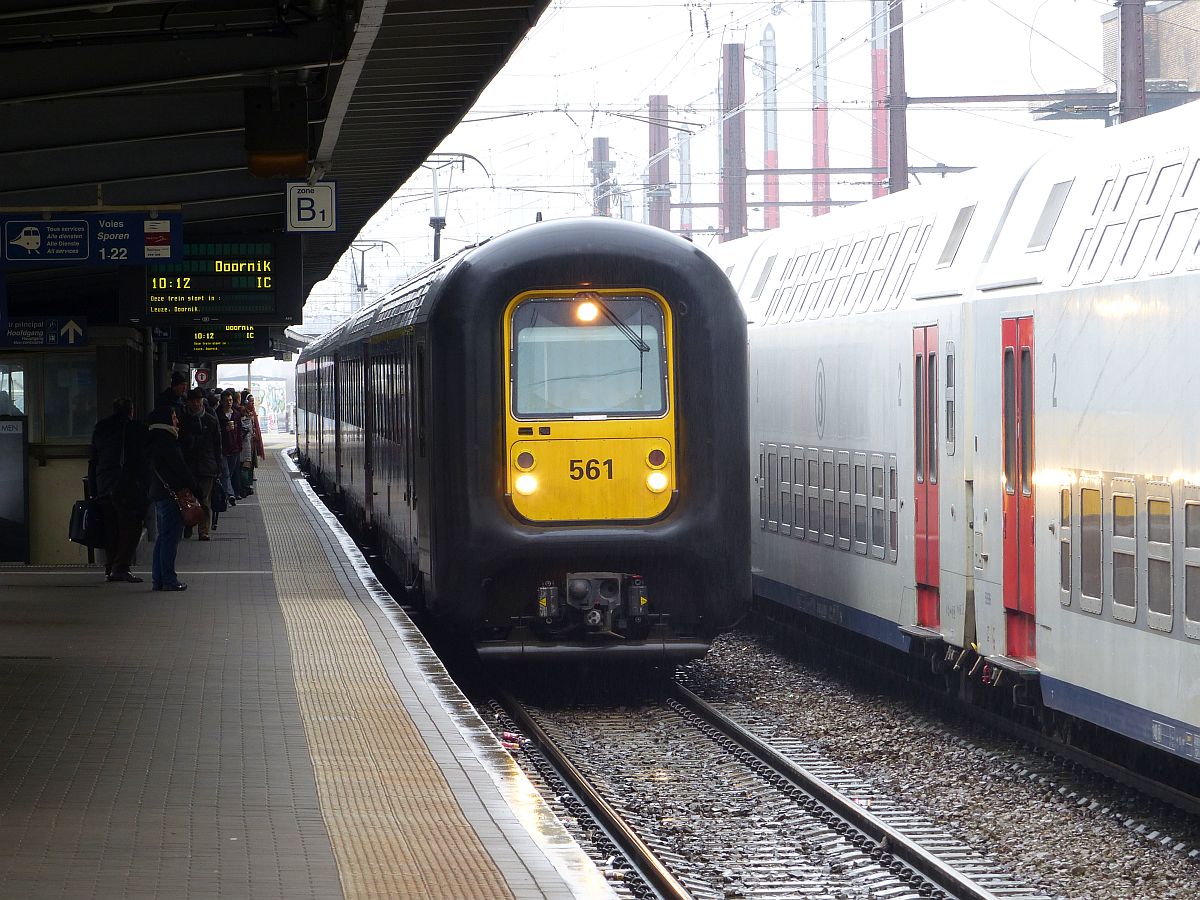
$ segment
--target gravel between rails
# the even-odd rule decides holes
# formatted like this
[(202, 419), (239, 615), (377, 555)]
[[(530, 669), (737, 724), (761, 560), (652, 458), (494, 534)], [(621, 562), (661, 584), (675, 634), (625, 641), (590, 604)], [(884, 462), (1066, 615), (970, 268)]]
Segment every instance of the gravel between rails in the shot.
[(832, 674), (783, 657), (754, 635), (736, 631), (718, 640), (706, 658), (681, 669), (681, 681), (709, 701), (726, 704), (735, 718), (739, 703), (777, 720), (779, 731), (807, 742), (812, 748), (853, 771), (878, 790), (895, 795), (1022, 878), (1063, 900), (1138, 900), (1200, 897), (1200, 864), (1186, 849), (1200, 845), (1200, 823), (1100, 779), (1078, 776), (1006, 739), (991, 738), (970, 724), (946, 721), (919, 711), (914, 703), (883, 693), (869, 692)]

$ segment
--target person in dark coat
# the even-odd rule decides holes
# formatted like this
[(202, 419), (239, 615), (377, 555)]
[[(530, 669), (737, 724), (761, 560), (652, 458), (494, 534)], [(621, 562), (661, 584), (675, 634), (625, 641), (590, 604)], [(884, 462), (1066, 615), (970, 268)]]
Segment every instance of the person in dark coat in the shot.
[(175, 568), (178, 545), (183, 533), (183, 522), (176, 500), (170, 493), (186, 487), (199, 497), (200, 486), (185, 462), (178, 438), (178, 419), (174, 406), (160, 406), (151, 414), (147, 453), (150, 464), (150, 478), (149, 497), (155, 506), (158, 535), (154, 547), (152, 580), (155, 591), (186, 591), (187, 585), (179, 581)]
[(101, 504), (106, 528), (105, 559), (106, 578), (110, 581), (140, 583), (143, 579), (132, 574), (130, 569), (140, 536), (147, 503), (147, 489), (145, 451), (147, 436), (145, 427), (133, 418), (134, 404), (128, 397), (113, 400), (112, 415), (98, 422), (92, 434), (88, 476), (91, 493)]
[(174, 408), (178, 417), (182, 419), (185, 410), (186, 396), (188, 392), (189, 377), (185, 372), (173, 371), (171, 375), (170, 386), (161, 392), (156, 402), (156, 407), (169, 406)]
[(217, 413), (217, 419), (221, 434), (223, 455), (226, 461), (230, 482), (228, 486), (230, 494), (230, 501), (236, 506), (236, 500), (244, 498), (241, 481), (241, 464), (240, 460), (245, 432), (239, 411), (235, 407), (234, 391), (228, 390), (222, 395), (221, 403)]
[[(204, 511), (204, 517), (198, 528), (200, 541), (209, 541), (212, 518), (211, 495), (215, 479), (219, 477), (221, 470), (222, 445), (216, 416), (207, 410), (204, 389), (196, 388), (187, 394), (186, 410), (179, 427), (179, 440), (185, 461), (199, 484), (200, 492), (196, 495)], [(191, 527), (185, 528), (184, 537), (191, 537)]]

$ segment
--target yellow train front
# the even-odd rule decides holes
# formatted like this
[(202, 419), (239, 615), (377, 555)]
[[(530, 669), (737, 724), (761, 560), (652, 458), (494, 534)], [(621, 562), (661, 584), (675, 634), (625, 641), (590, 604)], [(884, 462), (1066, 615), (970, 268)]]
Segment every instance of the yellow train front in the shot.
[[(658, 229), (595, 218), (536, 224), (468, 250), (382, 299), (370, 329), (348, 327), (341, 338), (316, 349), (300, 365), (314, 370), (330, 353), (355, 360), (346, 370), (366, 373), (362, 400), (376, 412), (365, 428), (363, 469), (374, 483), (341, 493), (351, 519), (367, 521), (392, 566), (419, 589), (430, 612), (469, 634), (483, 657), (505, 659), (557, 658), (570, 655), (671, 661), (702, 655), (713, 636), (743, 613), (749, 596), (749, 471), (746, 440), (746, 327), (739, 303), (724, 275), (689, 243)], [(415, 501), (397, 514), (387, 459), (408, 452)], [(378, 395), (388, 395), (412, 409), (389, 414)], [(405, 315), (390, 315), (402, 297), (416, 297)], [(407, 362), (397, 370), (385, 362), (393, 352)], [(352, 407), (357, 389), (337, 387)]]

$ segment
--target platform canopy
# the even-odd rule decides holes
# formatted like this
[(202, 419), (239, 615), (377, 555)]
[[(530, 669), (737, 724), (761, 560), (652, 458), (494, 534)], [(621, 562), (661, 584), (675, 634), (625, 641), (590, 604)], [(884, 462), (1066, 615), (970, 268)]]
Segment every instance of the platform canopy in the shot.
[[(181, 205), (186, 234), (208, 238), (284, 229), (286, 182), (296, 176), (252, 174), (303, 155), (300, 170), (338, 182), (338, 232), (304, 236), (303, 291), (326, 276), (359, 230), (461, 120), (547, 6), (550, 0), (247, 0), (120, 0), (93, 4), (53, 0), (0, 0), (0, 208)], [(108, 273), (48, 269), (9, 279), (13, 298), (91, 293), (109, 282)], [(300, 140), (287, 123), (289, 104), (301, 106)]]

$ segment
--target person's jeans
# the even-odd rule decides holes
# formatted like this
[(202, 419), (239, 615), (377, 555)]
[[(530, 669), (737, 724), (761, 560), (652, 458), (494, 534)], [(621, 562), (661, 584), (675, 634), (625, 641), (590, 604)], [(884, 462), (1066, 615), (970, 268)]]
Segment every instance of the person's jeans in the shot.
[(210, 476), (198, 476), (197, 481), (202, 493), (196, 498), (201, 502), (203, 513), (203, 518), (199, 526), (199, 533), (201, 537), (208, 537), (210, 529), (212, 513), (211, 495), (213, 488), (214, 478)]
[(225, 459), (230, 479), (230, 495), (236, 498), (240, 498), (244, 493), (241, 488), (240, 471), (240, 451), (239, 453), (226, 454)]
[(183, 522), (175, 500), (169, 498), (155, 501), (157, 529), (158, 533), (153, 552), (152, 583), (155, 588), (177, 584), (179, 580), (175, 568), (178, 544), (182, 538)]

